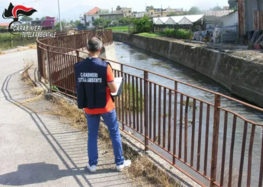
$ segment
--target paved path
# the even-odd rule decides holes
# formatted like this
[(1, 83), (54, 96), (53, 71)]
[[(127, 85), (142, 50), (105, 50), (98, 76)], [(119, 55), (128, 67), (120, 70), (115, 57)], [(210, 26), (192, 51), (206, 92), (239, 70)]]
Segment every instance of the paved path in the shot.
[(20, 103), (32, 96), (26, 93), (30, 88), (21, 81), (20, 73), (25, 65), (36, 59), (36, 50), (27, 50), (19, 52), (0, 55), (0, 83), (1, 87), (0, 100), (0, 158), (1, 162), (0, 167), (0, 186), (70, 186), (133, 186), (132, 181), (127, 179), (125, 175), (116, 171), (114, 165), (111, 151), (104, 148), (103, 142), (100, 142), (100, 158), (98, 170), (97, 174), (91, 174), (84, 170), (87, 163), (86, 150), (86, 141), (87, 137), (86, 133), (80, 131), (63, 122), (56, 116), (51, 115), (47, 113), (55, 109), (49, 102), (43, 99), (37, 100), (26, 105)]

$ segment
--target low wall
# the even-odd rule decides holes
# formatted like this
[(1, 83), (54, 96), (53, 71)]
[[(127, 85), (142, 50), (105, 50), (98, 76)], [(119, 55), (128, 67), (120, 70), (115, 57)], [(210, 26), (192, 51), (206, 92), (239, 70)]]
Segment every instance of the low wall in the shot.
[(126, 43), (136, 47), (169, 59), (194, 70), (214, 80), (226, 88), (232, 93), (257, 105), (263, 107), (263, 64), (256, 63), (232, 56), (228, 54), (211, 49), (200, 47), (195, 47), (192, 45), (169, 40), (165, 38), (150, 38), (137, 35), (132, 35), (125, 33), (113, 33), (113, 37), (114, 41), (118, 41)]

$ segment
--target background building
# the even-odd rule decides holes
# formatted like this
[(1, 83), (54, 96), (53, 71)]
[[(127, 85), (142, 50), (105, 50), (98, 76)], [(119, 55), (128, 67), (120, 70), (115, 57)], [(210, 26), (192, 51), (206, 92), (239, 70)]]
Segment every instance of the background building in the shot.
[(124, 14), (120, 12), (111, 12), (113, 13), (99, 14), (99, 18), (102, 18), (108, 20), (113, 20), (111, 21), (115, 20), (118, 20), (124, 17)]
[(166, 9), (160, 8), (155, 8), (152, 6), (147, 6), (146, 8), (146, 12), (148, 16), (153, 17), (171, 16), (181, 15), (185, 14), (185, 11), (182, 9), (164, 8)]
[(132, 15), (132, 17), (137, 18), (141, 18), (145, 16), (146, 14), (146, 12), (133, 12)]
[(55, 25), (56, 21), (55, 17), (51, 17), (47, 16), (46, 17), (42, 22), (41, 24), (43, 28), (44, 29), (53, 29)]
[(97, 7), (95, 7), (88, 12), (84, 14), (84, 22), (85, 26), (89, 29), (91, 29), (95, 27), (94, 22), (97, 19), (101, 18), (101, 19), (109, 21), (111, 23), (115, 22), (125, 17), (131, 17), (133, 16), (132, 9), (130, 8), (123, 7), (117, 6), (116, 10), (110, 12), (107, 10), (103, 10)]
[(101, 8), (95, 7), (89, 11), (88, 12), (84, 14), (84, 23), (87, 28), (92, 28), (94, 27), (93, 23), (95, 20), (95, 19), (99, 18), (99, 15), (100, 9)]
[(49, 29), (53, 29), (55, 26), (56, 22), (56, 18), (55, 17), (51, 17), (47, 16), (45, 17), (41, 20), (37, 20), (31, 21), (31, 25), (34, 26), (42, 26), (42, 29), (47, 29), (45, 30)]
[(122, 13), (123, 15), (123, 17), (131, 17), (132, 15), (132, 9), (131, 8), (121, 7), (117, 7), (115, 12), (112, 13)]

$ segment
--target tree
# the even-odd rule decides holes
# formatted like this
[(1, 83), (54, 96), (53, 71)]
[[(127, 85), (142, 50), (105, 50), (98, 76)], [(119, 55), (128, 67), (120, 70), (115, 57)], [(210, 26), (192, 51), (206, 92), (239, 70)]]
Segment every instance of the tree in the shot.
[[(60, 22), (57, 22), (55, 26), (55, 29), (58, 31), (60, 31)], [(61, 22), (62, 28), (62, 30), (64, 30), (66, 25), (66, 22), (64, 21)]]
[(230, 10), (231, 9), (236, 9), (237, 7), (237, 1), (235, 0), (228, 0)]
[(25, 22), (30, 21), (34, 20), (30, 17), (26, 16), (21, 16), (23, 17), (19, 20), (23, 21), (27, 21)]
[(212, 10), (216, 11), (220, 10), (224, 10), (219, 6), (215, 6), (217, 7), (212, 8)]
[(121, 10), (121, 7), (118, 5), (116, 8), (117, 11)]
[[(75, 26), (75, 24), (73, 20), (72, 19), (69, 23), (71, 24), (69, 25)], [(78, 19), (76, 22), (79, 21), (80, 22)]]
[(78, 30), (84, 30), (85, 29), (85, 25), (79, 21), (76, 21), (75, 24)]
[(169, 12), (167, 16), (178, 16), (185, 15), (185, 12), (171, 12), (170, 14)]
[(119, 23), (121, 25), (128, 25), (132, 23), (132, 18), (124, 17), (122, 18), (120, 18)]
[(46, 18), (46, 16), (39, 18), (35, 18), (35, 21), (44, 21)]
[(94, 20), (93, 24), (97, 27), (104, 27), (102, 28), (109, 26), (109, 25), (111, 22), (111, 20), (106, 19), (102, 18), (98, 18)]
[(199, 14), (203, 12), (197, 7), (192, 7), (188, 12), (188, 14)]
[(155, 8), (152, 6), (146, 6), (146, 10), (148, 13), (149, 10), (153, 10)]
[(133, 24), (134, 22), (135, 32), (139, 33), (144, 32), (151, 32), (153, 29), (153, 23), (151, 19), (147, 16), (145, 16), (139, 19), (134, 19)]

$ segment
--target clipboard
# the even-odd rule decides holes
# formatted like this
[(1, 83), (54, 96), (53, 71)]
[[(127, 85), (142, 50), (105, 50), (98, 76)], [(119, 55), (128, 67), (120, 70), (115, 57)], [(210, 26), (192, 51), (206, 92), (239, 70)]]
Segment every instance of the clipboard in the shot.
[(114, 78), (114, 81), (117, 87), (117, 91), (113, 93), (111, 93), (111, 96), (116, 97), (116, 96), (120, 96), (122, 92), (123, 88), (123, 77), (118, 77)]

